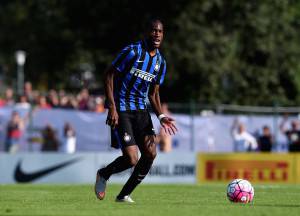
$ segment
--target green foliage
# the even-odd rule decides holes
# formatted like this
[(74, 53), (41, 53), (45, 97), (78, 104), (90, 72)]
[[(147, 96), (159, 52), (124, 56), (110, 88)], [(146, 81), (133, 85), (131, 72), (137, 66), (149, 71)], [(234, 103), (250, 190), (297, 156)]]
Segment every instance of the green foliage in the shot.
[(177, 33), (173, 39), (169, 54), (174, 56), (173, 62), (176, 66), (179, 74), (178, 79), (174, 86), (178, 86), (183, 79), (189, 81), (181, 85), (183, 90), (181, 96), (182, 100), (190, 100), (186, 95), (191, 95), (194, 100), (206, 103), (226, 103), (256, 105), (271, 105), (276, 102), (287, 105), (295, 105), (300, 101), (299, 94), (300, 89), (299, 80), (299, 70), (300, 62), (296, 60), (300, 58), (299, 32), (297, 28), (299, 24), (298, 18), (300, 5), (295, 1), (227, 1), (214, 0), (210, 1), (191, 1), (185, 9), (176, 19)]
[(300, 25), (300, 2), (293, 0), (265, 0), (261, 1), (219, 0), (172, 0), (158, 1), (118, 0), (104, 1), (88, 0), (84, 1), (76, 0), (72, 1), (64, 0), (30, 0), (26, 1), (16, 0), (2, 0), (0, 4), (0, 64), (5, 66), (7, 76), (13, 79), (15, 74), (14, 52), (18, 49), (24, 49), (28, 54), (28, 59), (25, 70), (27, 80), (32, 80), (35, 86), (41, 85), (48, 88), (67, 87), (69, 82), (66, 78), (78, 72), (80, 65), (88, 63), (93, 66), (97, 81), (101, 83), (103, 72), (110, 63), (120, 49), (130, 42), (137, 40), (142, 36), (144, 24), (149, 17), (157, 16), (162, 18), (165, 23), (165, 41), (162, 49), (167, 59), (168, 65), (168, 72), (161, 96), (169, 101), (178, 102), (194, 101), (211, 104), (223, 103), (255, 105), (271, 105), (275, 103), (283, 105), (298, 105), (300, 101), (300, 34), (298, 30)]

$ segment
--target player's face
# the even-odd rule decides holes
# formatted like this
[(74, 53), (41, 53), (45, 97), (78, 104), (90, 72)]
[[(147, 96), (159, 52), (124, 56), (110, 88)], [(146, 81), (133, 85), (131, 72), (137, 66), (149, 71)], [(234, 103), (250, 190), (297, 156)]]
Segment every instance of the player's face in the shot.
[(159, 48), (162, 42), (163, 38), (163, 34), (164, 34), (163, 30), (163, 26), (161, 22), (154, 22), (151, 27), (150, 29), (149, 36), (149, 41), (152, 48)]

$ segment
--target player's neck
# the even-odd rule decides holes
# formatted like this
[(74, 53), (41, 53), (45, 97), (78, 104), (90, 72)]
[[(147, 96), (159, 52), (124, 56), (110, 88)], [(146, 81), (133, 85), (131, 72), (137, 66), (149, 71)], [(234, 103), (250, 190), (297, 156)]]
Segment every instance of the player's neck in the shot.
[(149, 53), (151, 57), (155, 56), (156, 54), (156, 49), (152, 50), (148, 50)]
[(146, 40), (145, 41), (145, 46), (147, 51), (150, 55), (152, 57), (156, 55), (157, 49), (157, 48), (151, 46), (149, 42)]

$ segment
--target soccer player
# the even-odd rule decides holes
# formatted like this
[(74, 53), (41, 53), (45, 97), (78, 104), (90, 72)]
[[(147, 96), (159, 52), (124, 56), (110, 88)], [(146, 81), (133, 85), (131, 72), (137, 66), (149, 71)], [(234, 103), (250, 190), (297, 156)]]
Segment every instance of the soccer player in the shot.
[[(157, 19), (153, 19), (146, 27), (146, 33), (144, 39), (128, 46), (123, 49), (106, 72), (105, 79), (105, 91), (106, 93), (108, 113), (106, 122), (111, 128), (112, 147), (121, 148), (122, 152), (122, 156), (118, 157), (111, 163), (104, 168), (98, 170), (97, 173), (95, 187), (95, 192), (98, 199), (102, 200), (105, 196), (106, 183), (111, 175), (125, 170), (132, 167), (135, 167), (133, 172), (119, 194), (116, 198), (116, 202), (134, 202), (129, 195), (145, 177), (149, 171), (156, 156), (156, 152), (155, 133), (152, 122), (146, 103), (147, 95), (151, 104), (152, 108), (166, 132), (171, 135), (175, 134), (177, 130), (174, 119), (170, 118), (162, 112), (159, 91), (159, 87), (163, 82), (166, 72), (166, 62), (159, 49), (163, 39), (164, 31), (162, 22)], [(138, 151), (142, 153), (138, 159)]]

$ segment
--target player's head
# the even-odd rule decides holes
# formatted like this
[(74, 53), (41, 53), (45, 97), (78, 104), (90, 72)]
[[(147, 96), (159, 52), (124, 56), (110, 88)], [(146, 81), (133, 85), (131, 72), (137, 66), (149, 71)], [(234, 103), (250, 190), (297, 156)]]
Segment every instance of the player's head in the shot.
[(155, 49), (160, 47), (163, 40), (164, 29), (161, 20), (157, 19), (152, 19), (147, 23), (146, 28), (146, 38), (148, 46), (152, 49)]

